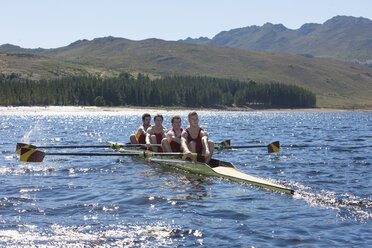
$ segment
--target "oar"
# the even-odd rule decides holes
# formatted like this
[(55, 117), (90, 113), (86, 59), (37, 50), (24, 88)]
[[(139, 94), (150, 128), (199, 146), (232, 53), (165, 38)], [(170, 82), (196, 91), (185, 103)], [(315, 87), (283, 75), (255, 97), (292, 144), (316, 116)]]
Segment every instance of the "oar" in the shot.
[[(124, 156), (137, 156), (143, 158), (149, 158), (155, 156), (180, 157), (186, 158), (186, 153), (157, 153), (153, 152), (145, 151), (138, 153), (132, 153), (134, 152), (126, 153), (46, 153), (42, 151), (34, 149), (28, 148), (21, 148), (20, 151), (20, 160), (24, 162), (42, 162), (45, 156), (49, 156), (53, 155), (58, 156), (115, 156), (119, 157)], [(193, 153), (192, 156), (202, 156), (202, 154), (199, 154)]]
[[(268, 145), (247, 145), (237, 146), (233, 146), (222, 144), (221, 143), (215, 146), (215, 149), (220, 150), (231, 149), (248, 148), (256, 148), (267, 147), (268, 151), (268, 153), (275, 153), (279, 152), (280, 148), (280, 142), (278, 141), (274, 141), (276, 142), (273, 142)], [(231, 141), (223, 141), (227, 144)]]
[[(133, 144), (115, 143), (111, 143), (111, 145), (76, 145), (56, 146), (37, 146), (29, 144), (23, 143), (17, 143), (16, 148), (16, 153), (19, 154), (21, 148), (42, 149), (57, 149), (76, 148), (107, 148), (118, 149), (122, 147), (143, 147), (147, 145), (143, 144)], [(151, 146), (161, 146), (161, 144), (151, 144)]]
[(218, 145), (223, 146), (231, 146), (231, 140), (229, 139), (230, 140), (226, 140), (219, 143)]

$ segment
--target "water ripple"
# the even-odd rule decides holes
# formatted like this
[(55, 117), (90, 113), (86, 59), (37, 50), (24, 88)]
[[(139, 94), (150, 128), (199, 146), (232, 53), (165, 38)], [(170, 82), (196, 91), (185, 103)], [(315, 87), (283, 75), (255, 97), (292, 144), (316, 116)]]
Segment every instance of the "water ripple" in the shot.
[[(8, 112), (1, 112), (0, 119), (1, 154), (0, 159), (0, 246), (15, 247), (110, 247), (114, 246), (137, 247), (193, 247), (197, 246), (216, 247), (281, 247), (287, 246), (314, 247), (327, 246), (331, 247), (372, 245), (371, 232), (372, 207), (371, 174), (372, 113), (354, 112), (248, 112), (200, 111), (200, 122), (208, 131), (211, 139), (218, 141), (231, 139), (233, 145), (257, 144), (264, 145), (279, 139), (282, 146), (279, 154), (267, 154), (267, 149), (242, 149), (219, 151), (214, 156), (219, 159), (230, 161), (241, 171), (264, 178), (295, 190), (293, 196), (221, 179), (209, 178), (131, 158), (95, 157), (46, 157), (43, 163), (22, 163), (14, 153), (16, 143), (22, 141), (38, 145), (71, 145), (104, 144), (108, 141), (128, 142), (128, 137), (139, 125), (142, 112), (163, 112), (165, 119), (164, 125), (169, 127), (172, 115), (180, 114), (186, 127), (187, 111), (119, 110), (111, 112), (103, 111), (82, 112), (72, 108), (49, 108), (43, 112), (37, 112), (34, 108), (20, 111), (10, 108)], [(80, 152), (94, 152), (98, 150), (75, 149)], [(99, 152), (110, 152), (103, 149)]]

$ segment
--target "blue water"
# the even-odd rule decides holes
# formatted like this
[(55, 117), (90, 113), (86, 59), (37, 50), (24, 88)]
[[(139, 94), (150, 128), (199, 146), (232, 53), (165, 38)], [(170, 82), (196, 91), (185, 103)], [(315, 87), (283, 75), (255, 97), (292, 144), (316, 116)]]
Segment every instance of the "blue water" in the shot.
[[(264, 144), (279, 140), (283, 146), (278, 154), (268, 154), (264, 148), (227, 150), (216, 153), (214, 157), (232, 162), (242, 171), (271, 180), (296, 190), (294, 195), (283, 194), (244, 184), (235, 183), (221, 179), (206, 178), (132, 158), (96, 157), (47, 156), (42, 163), (20, 163), (14, 152), (16, 143), (22, 141), (38, 145), (74, 145), (103, 144), (107, 141), (128, 142), (128, 137), (139, 125), (143, 110), (132, 110), (83, 112), (56, 108), (46, 112), (15, 110), (1, 110), (0, 115), (0, 246), (17, 247), (123, 247), (285, 247), (366, 247), (372, 245), (372, 189), (371, 185), (372, 141), (372, 112), (241, 112), (199, 111), (200, 121), (214, 141), (231, 140), (233, 145)], [(185, 127), (187, 111), (148, 111), (152, 114), (160, 112), (165, 116), (165, 126), (169, 127), (170, 118), (174, 114), (181, 114)], [(79, 151), (84, 152), (98, 151), (91, 149), (64, 149), (57, 152)], [(112, 152), (103, 148), (100, 152)]]

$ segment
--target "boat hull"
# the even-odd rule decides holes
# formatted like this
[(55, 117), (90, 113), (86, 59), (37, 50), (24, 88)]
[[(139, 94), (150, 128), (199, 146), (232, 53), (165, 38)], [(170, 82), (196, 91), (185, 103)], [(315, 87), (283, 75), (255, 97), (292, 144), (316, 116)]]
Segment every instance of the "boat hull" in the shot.
[(147, 161), (161, 164), (165, 164), (169, 166), (177, 168), (197, 174), (203, 175), (205, 176), (222, 178), (237, 182), (246, 183), (260, 187), (264, 188), (278, 191), (289, 194), (294, 194), (294, 190), (286, 188), (280, 185), (271, 182), (265, 179), (253, 176), (242, 172), (238, 170), (235, 166), (228, 162), (214, 159), (211, 160), (210, 164), (182, 160), (178, 159), (174, 159), (163, 157), (151, 157), (146, 159)]
[[(164, 164), (171, 167), (180, 169), (205, 176), (222, 178), (237, 182), (246, 183), (260, 187), (264, 188), (278, 191), (289, 194), (294, 194), (294, 190), (286, 188), (280, 185), (271, 182), (265, 179), (253, 176), (242, 172), (237, 169), (232, 163), (216, 159), (212, 159), (208, 164), (199, 162), (195, 162), (187, 160), (177, 159), (162, 156), (158, 152), (157, 156), (153, 156), (145, 157), (147, 161), (160, 164)], [(138, 152), (138, 149), (127, 148), (127, 150), (121, 149), (118, 151), (123, 152)]]

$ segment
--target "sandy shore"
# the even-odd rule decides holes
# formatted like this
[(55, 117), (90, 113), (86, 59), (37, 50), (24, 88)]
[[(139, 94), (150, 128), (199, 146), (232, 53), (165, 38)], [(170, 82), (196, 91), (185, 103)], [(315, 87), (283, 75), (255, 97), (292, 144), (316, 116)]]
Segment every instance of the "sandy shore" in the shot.
[(177, 108), (158, 108), (124, 107), (105, 107), (83, 106), (45, 106), (47, 107), (39, 106), (24, 106), (8, 107), (0, 106), (0, 113), (56, 113), (54, 112), (63, 113), (71, 113), (94, 112), (141, 112), (139, 113), (148, 112), (156, 112), (163, 111), (167, 112), (180, 111), (188, 111), (192, 110), (201, 111), (235, 111), (258, 112), (371, 112), (372, 110), (349, 110), (343, 109), (321, 108), (290, 109), (263, 109), (241, 108), (210, 109), (199, 109)]

